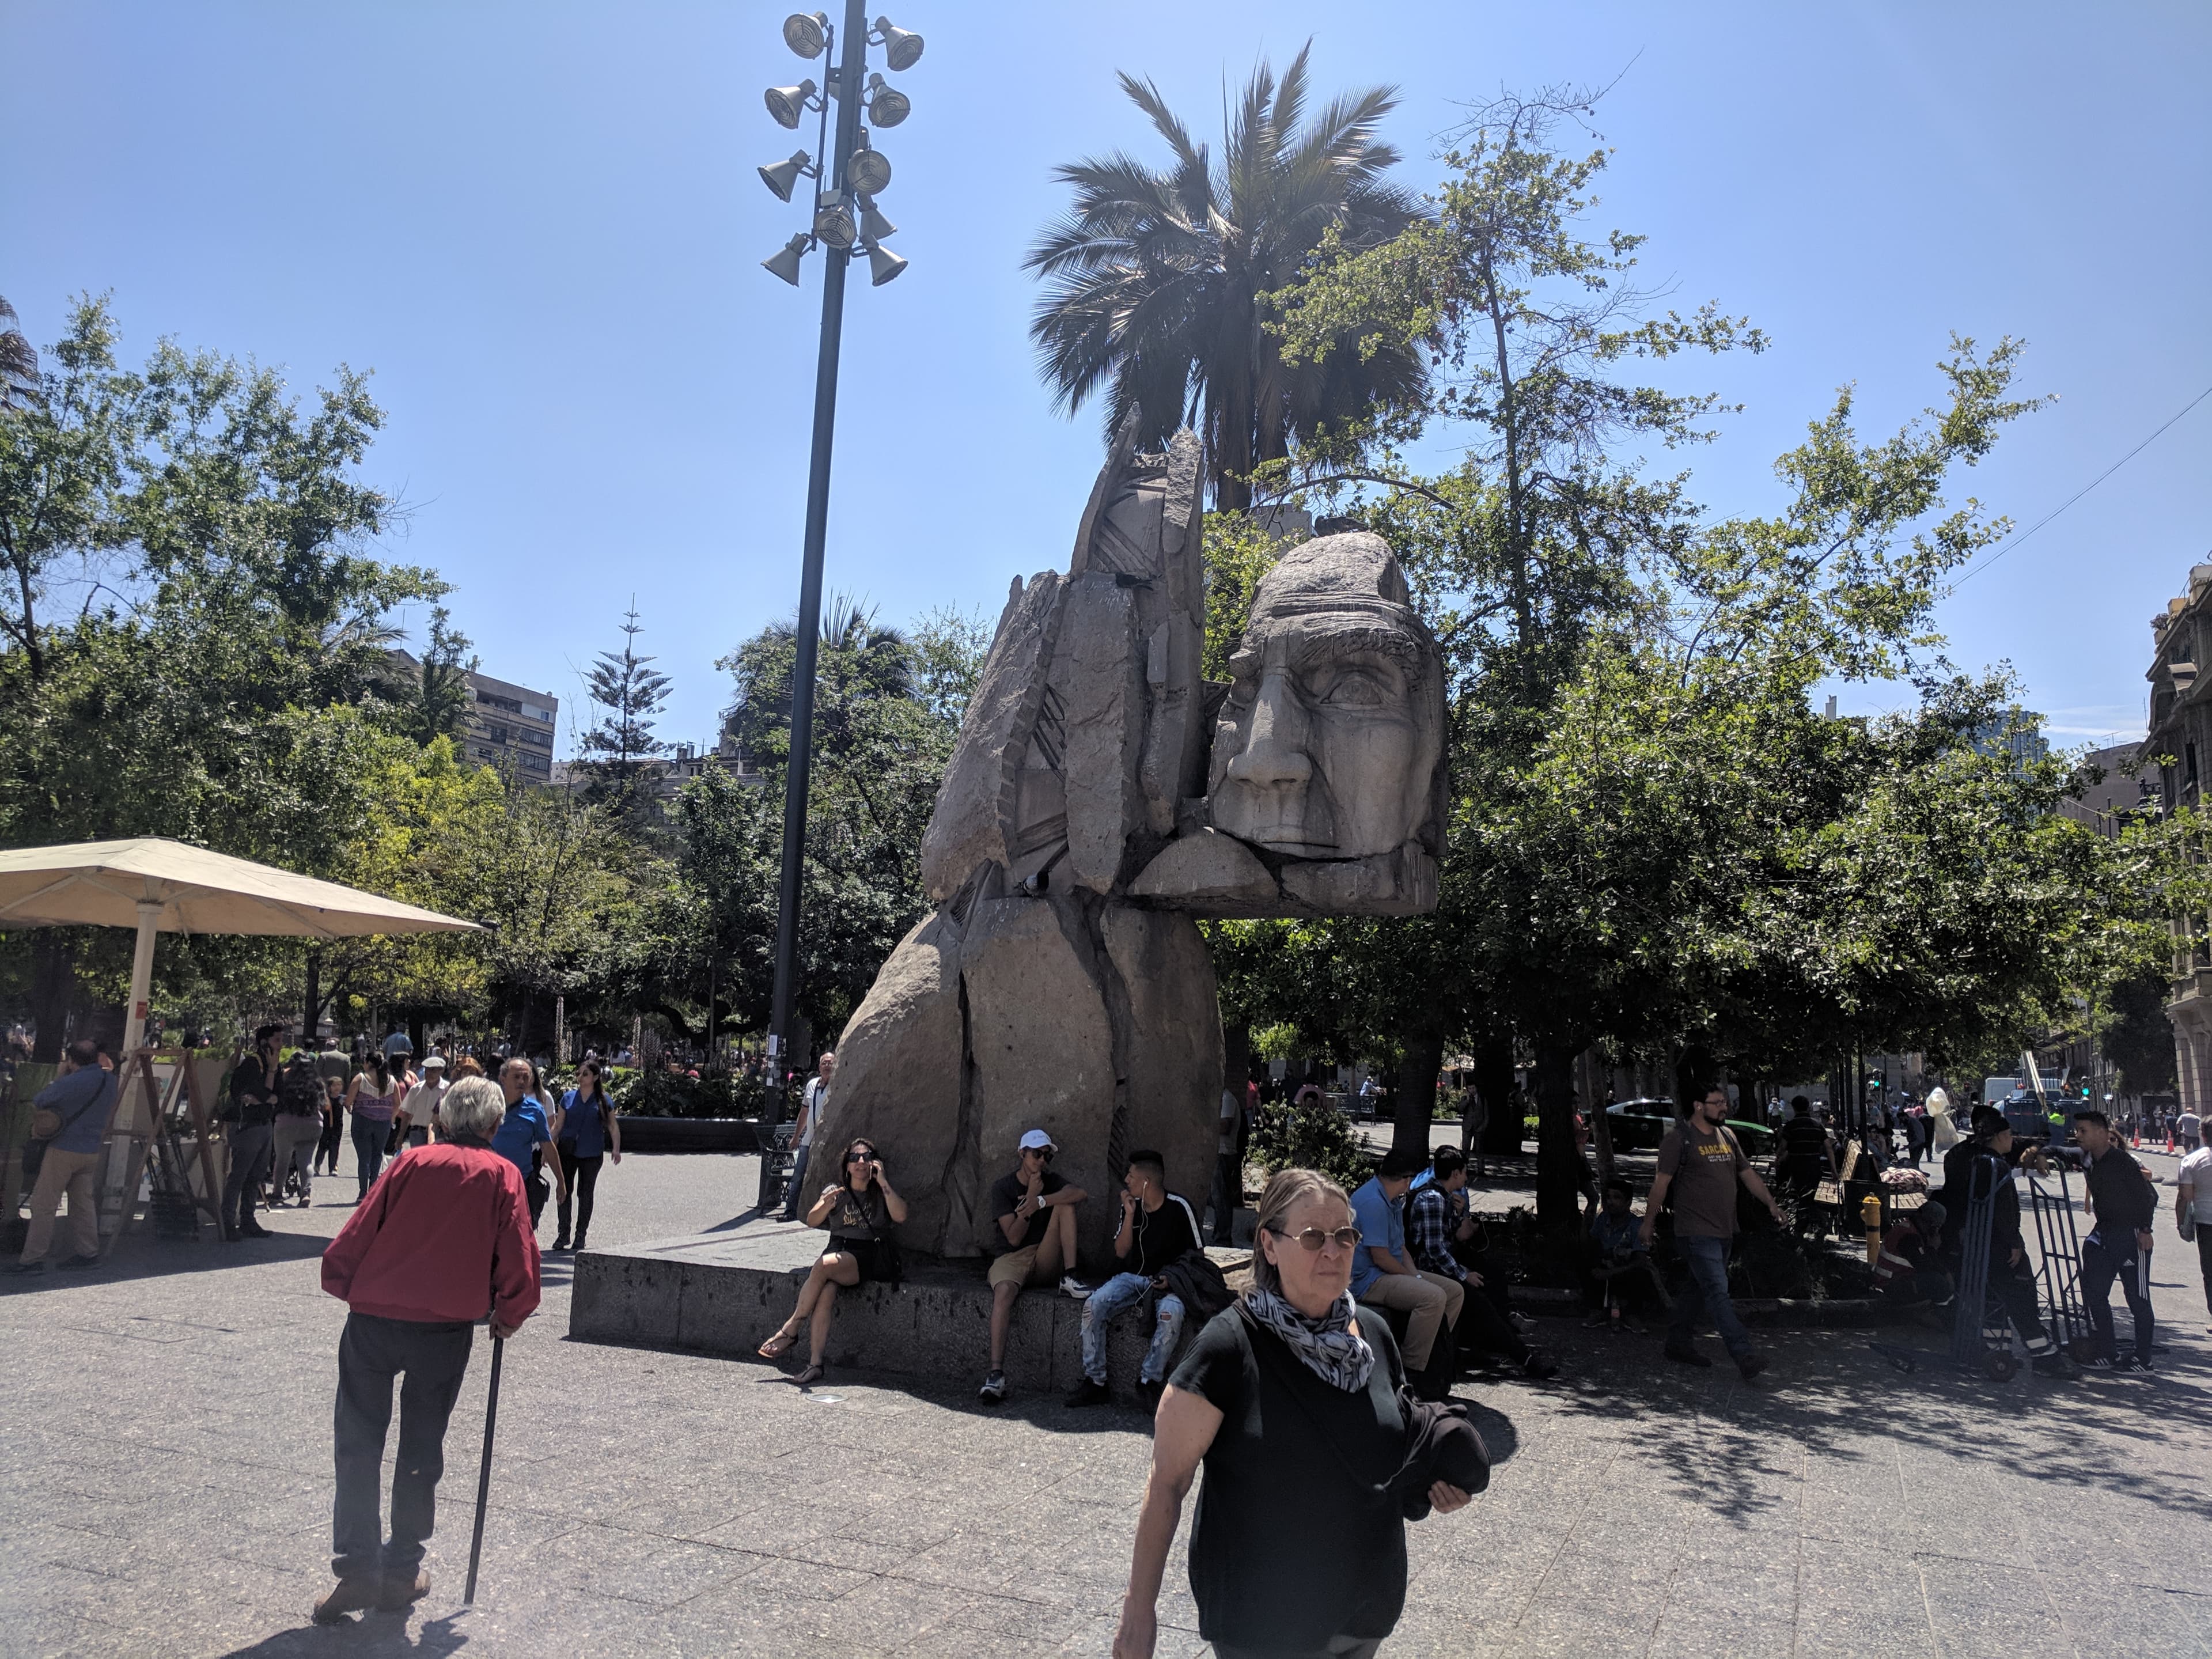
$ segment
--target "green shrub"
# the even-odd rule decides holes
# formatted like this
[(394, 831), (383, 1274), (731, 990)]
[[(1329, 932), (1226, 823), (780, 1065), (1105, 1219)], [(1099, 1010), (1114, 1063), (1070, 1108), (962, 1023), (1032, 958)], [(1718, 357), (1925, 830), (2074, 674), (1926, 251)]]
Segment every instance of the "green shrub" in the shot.
[(1303, 1106), (1287, 1103), (1262, 1106), (1250, 1140), (1250, 1155), (1270, 1176), (1285, 1168), (1311, 1168), (1350, 1190), (1364, 1183), (1374, 1172), (1374, 1162), (1347, 1121), (1324, 1100), (1310, 1097)]
[(709, 1119), (758, 1117), (764, 1107), (764, 1089), (757, 1079), (737, 1073), (712, 1073), (696, 1078), (661, 1069), (618, 1073), (610, 1085), (610, 1093), (619, 1110), (626, 1115)]

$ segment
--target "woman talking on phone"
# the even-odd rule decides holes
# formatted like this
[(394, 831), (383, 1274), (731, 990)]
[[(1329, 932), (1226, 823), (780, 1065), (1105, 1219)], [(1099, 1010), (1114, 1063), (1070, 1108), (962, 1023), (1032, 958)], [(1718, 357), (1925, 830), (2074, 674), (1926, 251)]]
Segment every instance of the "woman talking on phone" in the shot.
[(1154, 1420), (1152, 1461), (1137, 1526), (1130, 1579), (1112, 1650), (1115, 1659), (1150, 1659), (1155, 1650), (1157, 1601), (1183, 1500), (1202, 1462), (1205, 1473), (1188, 1554), (1201, 1636), (1220, 1659), (1368, 1659), (1393, 1630), (1402, 1610), (1408, 1576), (1405, 1520), (1458, 1509), (1487, 1482), (1487, 1456), (1468, 1425), (1413, 1399), (1387, 1322), (1350, 1296), (1352, 1255), (1361, 1237), (1345, 1192), (1316, 1171), (1291, 1169), (1274, 1176), (1259, 1202), (1252, 1289), (1206, 1326), (1170, 1376)]
[(801, 1291), (793, 1313), (757, 1350), (763, 1358), (778, 1360), (795, 1345), (799, 1327), (811, 1320), (810, 1363), (794, 1379), (801, 1387), (820, 1381), (827, 1372), (823, 1361), (839, 1288), (873, 1281), (895, 1280), (898, 1276), (898, 1259), (891, 1230), (908, 1218), (908, 1206), (891, 1187), (871, 1141), (858, 1138), (845, 1148), (839, 1183), (823, 1188), (806, 1216), (807, 1224), (829, 1230), (829, 1245), (815, 1263)]

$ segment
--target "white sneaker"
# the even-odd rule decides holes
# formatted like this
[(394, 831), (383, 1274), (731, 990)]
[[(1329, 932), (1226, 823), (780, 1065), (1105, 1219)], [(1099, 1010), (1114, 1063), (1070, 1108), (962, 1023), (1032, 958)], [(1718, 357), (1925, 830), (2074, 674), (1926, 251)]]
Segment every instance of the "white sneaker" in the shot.
[(1538, 1329), (1538, 1323), (1533, 1317), (1518, 1312), (1514, 1312), (1509, 1316), (1510, 1322), (1516, 1331), (1523, 1335), (1533, 1334)]
[(1059, 1288), (1065, 1296), (1079, 1302), (1086, 1300), (1092, 1292), (1092, 1288), (1083, 1284), (1072, 1275), (1063, 1276)]
[(994, 1370), (988, 1374), (979, 1390), (979, 1398), (989, 1403), (999, 1403), (1004, 1400), (1006, 1390), (1006, 1382), (1002, 1370)]

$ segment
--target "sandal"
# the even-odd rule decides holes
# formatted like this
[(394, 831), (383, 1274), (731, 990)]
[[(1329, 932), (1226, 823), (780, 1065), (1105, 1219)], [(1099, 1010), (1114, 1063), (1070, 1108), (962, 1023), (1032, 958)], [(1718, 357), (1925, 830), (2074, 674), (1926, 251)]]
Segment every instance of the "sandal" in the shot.
[(781, 1327), (756, 1350), (760, 1357), (772, 1361), (780, 1359), (795, 1346), (797, 1332), (787, 1325)]
[(793, 1378), (795, 1385), (804, 1388), (820, 1382), (826, 1376), (826, 1366), (818, 1363), (811, 1363)]

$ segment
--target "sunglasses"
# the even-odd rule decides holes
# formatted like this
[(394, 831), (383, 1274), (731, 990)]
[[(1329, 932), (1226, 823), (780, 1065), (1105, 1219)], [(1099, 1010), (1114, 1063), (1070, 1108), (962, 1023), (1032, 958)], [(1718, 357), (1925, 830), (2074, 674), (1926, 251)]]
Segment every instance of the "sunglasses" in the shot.
[(1318, 1253), (1326, 1243), (1332, 1242), (1348, 1251), (1361, 1243), (1364, 1236), (1357, 1226), (1347, 1225), (1333, 1231), (1309, 1227), (1291, 1235), (1280, 1227), (1270, 1226), (1267, 1230), (1279, 1237), (1294, 1240), (1309, 1253)]
[(845, 1160), (848, 1164), (869, 1163), (873, 1158), (873, 1152), (848, 1152)]
[(1024, 1155), (1034, 1157), (1044, 1163), (1051, 1162), (1054, 1156), (1054, 1148), (1024, 1148)]

